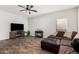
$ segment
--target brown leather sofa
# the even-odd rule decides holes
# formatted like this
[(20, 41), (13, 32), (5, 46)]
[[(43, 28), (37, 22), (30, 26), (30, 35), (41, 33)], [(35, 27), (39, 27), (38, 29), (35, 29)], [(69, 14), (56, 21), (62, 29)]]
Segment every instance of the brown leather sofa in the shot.
[(71, 45), (72, 40), (75, 36), (75, 35), (78, 33), (74, 31), (72, 32), (67, 32), (69, 33), (65, 32), (59, 31), (58, 32), (53, 34), (53, 35), (48, 36), (48, 37), (41, 41), (41, 48), (48, 51), (55, 53), (66, 54), (64, 53), (69, 53), (69, 51), (71, 51), (73, 49)]

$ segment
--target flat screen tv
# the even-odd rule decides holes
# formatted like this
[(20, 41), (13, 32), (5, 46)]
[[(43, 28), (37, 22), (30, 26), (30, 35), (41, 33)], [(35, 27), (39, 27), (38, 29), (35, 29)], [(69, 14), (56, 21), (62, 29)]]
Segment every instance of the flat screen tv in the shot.
[(24, 30), (24, 25), (23, 24), (11, 23), (11, 31), (23, 30)]

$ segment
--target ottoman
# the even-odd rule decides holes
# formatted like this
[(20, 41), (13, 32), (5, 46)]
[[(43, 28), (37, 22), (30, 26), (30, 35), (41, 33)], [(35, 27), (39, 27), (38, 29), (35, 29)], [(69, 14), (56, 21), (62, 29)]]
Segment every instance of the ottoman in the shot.
[(59, 51), (59, 44), (60, 40), (55, 38), (48, 38), (41, 41), (41, 48), (48, 51), (55, 53), (58, 53)]

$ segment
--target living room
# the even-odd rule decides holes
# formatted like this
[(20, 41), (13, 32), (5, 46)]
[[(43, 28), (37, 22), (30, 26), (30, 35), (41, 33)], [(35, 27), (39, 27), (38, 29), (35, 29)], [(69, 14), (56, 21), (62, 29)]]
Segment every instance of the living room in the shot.
[[(51, 50), (55, 51), (52, 48), (47, 50), (45, 47), (45, 49), (42, 49), (42, 44), (41, 42), (43, 42), (44, 43), (43, 45), (46, 47), (44, 41), (41, 40), (43, 40), (47, 38), (54, 33), (58, 31), (64, 31), (65, 33), (68, 32), (72, 33), (73, 31), (78, 32), (79, 30), (79, 9), (78, 5), (62, 5), (58, 6), (54, 5), (25, 5), (27, 6), (23, 5), (0, 5), (0, 32), (1, 33), (0, 36), (0, 53), (9, 54), (23, 54), (21, 53), (26, 54), (54, 54), (54, 52), (49, 51)], [(72, 54), (76, 53), (76, 54), (78, 53), (71, 51), (73, 50), (68, 48), (70, 47), (64, 47), (65, 49), (67, 48), (67, 53), (66, 53), (62, 50), (61, 52), (59, 45), (57, 49), (58, 51), (55, 53), (66, 54)], [(23, 36), (19, 37), (15, 37), (17, 36), (17, 32), (20, 33), (21, 33), (22, 30), (22, 32)], [(60, 20), (63, 20), (64, 19), (63, 23), (61, 24), (59, 24)], [(35, 31), (41, 31), (41, 33), (37, 34), (39, 33)], [(30, 10), (29, 7), (31, 7), (32, 11), (28, 11)], [(41, 38), (39, 38), (37, 37), (41, 36)], [(49, 46), (48, 47), (51, 45), (49, 44), (48, 44)], [(20, 27), (22, 29), (19, 29)], [(74, 38), (76, 36), (75, 34)], [(19, 30), (21, 31), (17, 31)]]

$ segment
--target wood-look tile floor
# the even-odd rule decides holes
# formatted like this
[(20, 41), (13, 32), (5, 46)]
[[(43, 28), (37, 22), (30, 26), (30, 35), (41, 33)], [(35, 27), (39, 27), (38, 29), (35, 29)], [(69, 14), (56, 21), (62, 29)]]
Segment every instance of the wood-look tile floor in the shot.
[(41, 47), (41, 42), (42, 38), (28, 37), (19, 37), (21, 38), (12, 39), (0, 40), (0, 53), (3, 54), (50, 54), (52, 53), (45, 50), (42, 50)]

